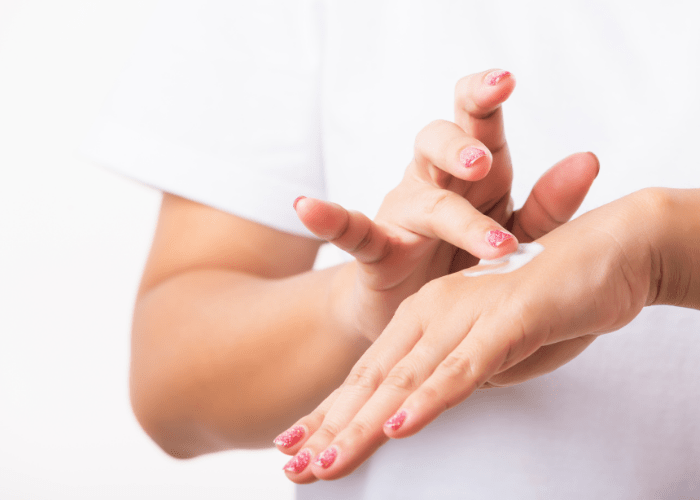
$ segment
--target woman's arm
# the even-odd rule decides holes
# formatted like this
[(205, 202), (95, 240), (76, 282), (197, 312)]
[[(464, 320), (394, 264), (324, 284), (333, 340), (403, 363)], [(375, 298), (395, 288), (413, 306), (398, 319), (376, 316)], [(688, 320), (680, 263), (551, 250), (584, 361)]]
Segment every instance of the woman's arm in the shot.
[(366, 340), (348, 335), (329, 313), (329, 286), (338, 267), (321, 272), (310, 272), (319, 245), (317, 241), (284, 233), (190, 201), (165, 193), (151, 252), (145, 269), (135, 308), (132, 339), (131, 392), (134, 411), (143, 428), (168, 454), (183, 458), (228, 448), (268, 446), (279, 430), (316, 404), (339, 383), (368, 344)]

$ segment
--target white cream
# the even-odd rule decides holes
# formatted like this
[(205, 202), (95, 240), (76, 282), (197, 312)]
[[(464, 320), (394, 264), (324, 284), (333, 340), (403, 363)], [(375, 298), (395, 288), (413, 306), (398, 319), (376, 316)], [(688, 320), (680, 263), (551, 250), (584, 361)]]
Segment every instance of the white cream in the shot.
[(543, 251), (544, 247), (538, 243), (535, 242), (519, 244), (516, 251), (501, 258), (490, 260), (480, 260), (478, 264), (479, 268), (471, 268), (463, 272), (464, 276), (472, 277), (490, 274), (498, 274), (507, 273), (518, 269), (526, 264)]

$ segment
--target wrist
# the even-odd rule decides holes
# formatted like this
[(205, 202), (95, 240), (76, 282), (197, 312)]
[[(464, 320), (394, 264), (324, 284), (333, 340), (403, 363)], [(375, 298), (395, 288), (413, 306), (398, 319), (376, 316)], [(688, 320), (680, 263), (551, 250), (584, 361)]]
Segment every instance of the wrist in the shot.
[(346, 337), (373, 341), (380, 335), (391, 319), (399, 304), (407, 294), (404, 287), (397, 287), (391, 290), (377, 290), (372, 288), (366, 283), (356, 261), (352, 261), (338, 267), (330, 287), (327, 308), (331, 316), (330, 323)]
[(356, 281), (356, 261), (351, 261), (336, 267), (327, 295), (327, 303), (325, 309), (328, 313), (327, 324), (330, 328), (344, 338), (354, 339), (363, 337), (361, 320), (362, 312), (357, 299), (358, 294), (355, 289)]
[(662, 304), (696, 308), (700, 308), (700, 189), (679, 189), (651, 188), (644, 191), (650, 207), (650, 216), (657, 230), (651, 240), (652, 252), (651, 267), (652, 271), (649, 295), (647, 304), (658, 305)]

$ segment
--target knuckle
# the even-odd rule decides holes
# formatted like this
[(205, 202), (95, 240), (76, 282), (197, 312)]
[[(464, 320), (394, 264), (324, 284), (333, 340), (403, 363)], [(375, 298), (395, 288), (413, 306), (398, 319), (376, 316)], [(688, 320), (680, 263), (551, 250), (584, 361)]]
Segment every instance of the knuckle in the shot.
[(474, 367), (469, 358), (460, 355), (450, 354), (443, 361), (439, 367), (445, 376), (451, 379), (466, 380), (473, 378), (474, 372)]
[(361, 439), (370, 436), (378, 431), (365, 420), (354, 420), (348, 425), (347, 430), (348, 434), (355, 439)]
[(314, 435), (314, 439), (318, 436), (324, 437), (328, 441), (333, 439), (341, 432), (342, 428), (339, 422), (333, 421), (324, 421), (323, 424)]
[(419, 298), (414, 295), (403, 300), (398, 307), (392, 319), (399, 318), (403, 321), (415, 321), (419, 320), (420, 316), (419, 304), (420, 304)]
[(351, 225), (351, 219), (350, 215), (346, 210), (344, 220), (338, 227), (337, 230), (332, 233), (326, 240), (331, 243), (335, 242), (339, 240), (345, 236), (349, 229)]
[(341, 393), (341, 387), (334, 390), (309, 416), (315, 418), (323, 419), (325, 415), (337, 398)]
[(416, 295), (415, 301), (421, 304), (426, 304), (429, 306), (440, 300), (440, 299), (445, 297), (445, 293), (450, 293), (444, 279), (435, 279), (424, 284)]
[(386, 379), (385, 383), (393, 387), (403, 391), (414, 391), (420, 384), (419, 376), (414, 368), (408, 365), (400, 365), (391, 370)]
[(441, 212), (451, 201), (454, 194), (452, 192), (440, 189), (441, 190), (431, 190), (429, 193), (425, 208), (428, 215), (432, 216)]
[(423, 150), (431, 141), (431, 140), (440, 129), (450, 122), (440, 119), (436, 119), (431, 122), (420, 130), (415, 139), (414, 144), (414, 149), (417, 154), (423, 151)]
[(436, 389), (430, 385), (424, 385), (421, 389), (420, 397), (425, 402), (427, 406), (439, 408), (443, 411), (447, 410), (453, 406), (450, 401), (446, 398), (444, 394)]
[(367, 247), (371, 243), (373, 239), (373, 228), (371, 222), (363, 219), (362, 222), (366, 224), (366, 230), (364, 230), (362, 236), (348, 251), (351, 253), (355, 253), (360, 251)]
[(344, 385), (350, 387), (367, 390), (374, 392), (379, 386), (383, 380), (382, 372), (375, 367), (363, 364), (359, 366), (350, 373), (346, 379)]
[(409, 296), (400, 303), (393, 317), (400, 317), (408, 315), (413, 313), (415, 306), (415, 300), (414, 296)]

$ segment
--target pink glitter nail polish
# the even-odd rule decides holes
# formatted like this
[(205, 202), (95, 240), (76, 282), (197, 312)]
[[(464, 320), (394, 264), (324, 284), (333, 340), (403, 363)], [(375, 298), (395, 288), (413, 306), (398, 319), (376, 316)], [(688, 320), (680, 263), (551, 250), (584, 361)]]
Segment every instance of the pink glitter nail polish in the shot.
[(303, 426), (298, 425), (292, 427), (286, 431), (275, 438), (274, 444), (286, 448), (290, 448), (301, 440), (305, 434), (305, 430)]
[(485, 82), (489, 85), (494, 86), (498, 84), (501, 80), (511, 75), (510, 71), (502, 70), (496, 70), (489, 73), (485, 76)]
[(395, 431), (399, 429), (403, 424), (407, 416), (407, 412), (405, 410), (401, 410), (385, 422), (384, 426), (389, 428)]
[(296, 210), (297, 205), (299, 201), (307, 197), (304, 196), (300, 196), (296, 198), (293, 203), (293, 208)]
[(303, 449), (292, 458), (283, 468), (283, 470), (295, 473), (299, 473), (303, 471), (307, 466), (311, 459), (311, 451), (307, 449)]
[(325, 469), (329, 468), (334, 462), (337, 457), (338, 453), (336, 447), (330, 447), (320, 453), (313, 464), (318, 465)]
[(487, 240), (489, 244), (493, 247), (497, 248), (501, 246), (505, 242), (513, 238), (511, 234), (498, 230), (491, 230), (487, 235)]
[(486, 155), (486, 152), (478, 148), (473, 147), (469, 147), (461, 151), (460, 156), (460, 162), (466, 167), (471, 167), (474, 162), (480, 158)]

